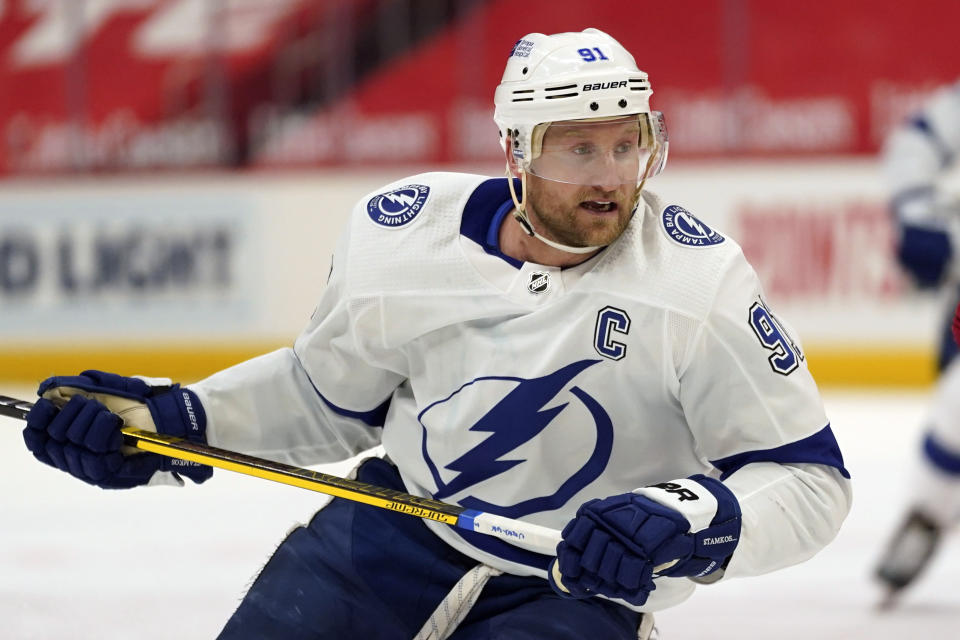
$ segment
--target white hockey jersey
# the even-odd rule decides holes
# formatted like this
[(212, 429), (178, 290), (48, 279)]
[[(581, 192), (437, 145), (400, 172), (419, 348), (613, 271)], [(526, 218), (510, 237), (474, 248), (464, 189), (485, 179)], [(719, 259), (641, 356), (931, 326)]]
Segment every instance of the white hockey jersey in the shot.
[[(338, 460), (380, 443), (400, 471), (408, 492), (561, 529), (584, 501), (698, 473), (722, 477), (740, 500), (743, 511), (742, 538), (726, 575), (758, 574), (807, 559), (833, 538), (849, 507), (850, 491), (840, 453), (799, 345), (766, 304), (756, 277), (736, 244), (674, 204), (647, 193), (628, 229), (617, 241), (583, 264), (565, 269), (516, 261), (499, 252), (496, 233), (512, 206), (506, 179), (448, 173), (418, 175), (385, 187), (359, 202), (337, 247), (329, 283), (309, 324), (293, 346), (235, 366), (192, 386), (206, 408), (210, 444), (302, 465)], [(544, 576), (549, 559), (495, 539), (427, 521), (436, 535), (463, 553), (509, 573)], [(661, 609), (687, 598), (695, 584), (684, 578), (660, 578), (643, 611)]]
[(920, 225), (947, 224), (937, 218), (946, 206), (955, 215), (956, 195), (939, 193), (938, 183), (955, 163), (960, 149), (960, 82), (939, 90), (915, 113), (903, 124), (895, 129), (886, 140), (881, 157), (881, 161), (885, 182), (892, 200), (893, 209), (900, 221)]

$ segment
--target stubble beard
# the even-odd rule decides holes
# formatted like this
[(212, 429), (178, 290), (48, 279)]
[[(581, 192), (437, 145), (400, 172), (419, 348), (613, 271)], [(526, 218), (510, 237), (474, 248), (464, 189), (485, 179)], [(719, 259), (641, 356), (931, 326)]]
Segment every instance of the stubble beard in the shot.
[[(549, 193), (547, 189), (530, 189), (528, 184), (528, 214), (535, 219), (534, 226), (536, 231), (549, 239), (571, 247), (605, 246), (610, 244), (620, 236), (630, 222), (633, 204), (634, 187), (625, 186), (615, 192), (607, 193), (584, 189), (572, 197), (562, 197)], [(609, 200), (617, 203), (616, 217), (610, 216), (592, 215), (580, 207), (580, 203), (588, 200)]]

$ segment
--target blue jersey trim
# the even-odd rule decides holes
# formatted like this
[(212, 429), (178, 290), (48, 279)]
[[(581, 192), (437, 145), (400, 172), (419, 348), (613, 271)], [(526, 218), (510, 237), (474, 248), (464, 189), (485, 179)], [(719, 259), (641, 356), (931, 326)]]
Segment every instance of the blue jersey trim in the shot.
[[(508, 200), (501, 205), (496, 211), (490, 224), (487, 233), (485, 241), (485, 246), (489, 248), (496, 249), (499, 253), (499, 231), (504, 219), (514, 206), (513, 200)], [(515, 260), (508, 256), (501, 254), (505, 258), (509, 260)]]
[(923, 442), (923, 452), (926, 459), (934, 466), (941, 471), (950, 475), (960, 475), (960, 454), (947, 449), (933, 438), (932, 434), (927, 434)]
[[(494, 178), (482, 182), (472, 193), (464, 207), (461, 220), (460, 233), (480, 245), (486, 253), (497, 257), (518, 269), (523, 266), (523, 262), (507, 256), (500, 251), (498, 236), (499, 228), (504, 218), (514, 206), (506, 178)], [(519, 181), (515, 181), (515, 188), (520, 190)]]
[(294, 348), (291, 352), (317, 395), (329, 408), (340, 416), (357, 419), (372, 427), (382, 427), (392, 398), (392, 394), (382, 403), (377, 407), (372, 410), (364, 412), (351, 411), (338, 406), (329, 401), (319, 390), (313, 382), (302, 363), (299, 355)]
[(808, 463), (821, 464), (837, 468), (844, 477), (849, 479), (850, 475), (844, 466), (841, 452), (829, 424), (818, 432), (806, 438), (772, 449), (748, 451), (710, 462), (722, 472), (721, 480), (728, 477), (745, 465), (756, 462), (774, 462), (783, 464), (796, 463)]
[(318, 395), (329, 408), (340, 416), (356, 419), (372, 427), (383, 427), (389, 406), (393, 395), (371, 411), (353, 411), (338, 406), (329, 401), (324, 395), (317, 391)]

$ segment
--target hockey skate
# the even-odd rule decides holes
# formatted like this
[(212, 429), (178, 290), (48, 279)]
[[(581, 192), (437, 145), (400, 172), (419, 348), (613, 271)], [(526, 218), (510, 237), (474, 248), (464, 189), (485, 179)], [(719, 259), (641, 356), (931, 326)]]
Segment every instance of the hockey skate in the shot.
[(887, 589), (886, 597), (880, 604), (881, 608), (888, 608), (894, 603), (898, 594), (918, 577), (929, 563), (940, 541), (942, 532), (941, 526), (931, 519), (915, 509), (910, 512), (889, 543), (875, 571), (875, 576)]

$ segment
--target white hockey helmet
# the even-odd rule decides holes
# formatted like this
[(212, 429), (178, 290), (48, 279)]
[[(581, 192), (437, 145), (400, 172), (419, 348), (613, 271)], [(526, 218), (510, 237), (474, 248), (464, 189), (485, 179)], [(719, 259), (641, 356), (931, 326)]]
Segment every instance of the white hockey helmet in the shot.
[(569, 32), (550, 35), (532, 33), (521, 38), (512, 49), (501, 81), (496, 90), (494, 119), (499, 128), (501, 145), (511, 144), (513, 157), (523, 171), (530, 171), (534, 160), (541, 154), (544, 131), (552, 123), (562, 121), (605, 121), (637, 114), (641, 129), (640, 147), (647, 151), (638, 176), (630, 177), (639, 183), (663, 170), (667, 155), (667, 135), (662, 113), (650, 111), (649, 100), (652, 93), (647, 74), (639, 70), (632, 55), (611, 36), (592, 27), (580, 32)]
[[(589, 185), (596, 184), (601, 173), (605, 184), (631, 185), (635, 187), (633, 209), (637, 205), (645, 180), (661, 171), (666, 163), (668, 144), (665, 122), (661, 113), (650, 110), (649, 101), (652, 92), (647, 74), (639, 70), (632, 55), (611, 36), (593, 27), (580, 32), (568, 32), (551, 35), (531, 33), (517, 41), (510, 53), (502, 79), (495, 92), (495, 121), (499, 129), (501, 146), (508, 150), (521, 176), (521, 198), (516, 195), (512, 179), (508, 182), (515, 205), (514, 216), (528, 234), (555, 248), (572, 253), (589, 253), (601, 247), (572, 247), (547, 239), (535, 231), (525, 209), (527, 173), (558, 182)], [(615, 139), (603, 153), (580, 154), (579, 150), (543, 149), (544, 136), (549, 127), (570, 127), (569, 133), (581, 132), (595, 122), (599, 128), (630, 121), (629, 116), (634, 116), (638, 125), (637, 143), (623, 144)], [(559, 129), (557, 138), (564, 139), (564, 129)], [(514, 173), (508, 161), (507, 176)]]

